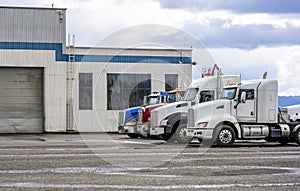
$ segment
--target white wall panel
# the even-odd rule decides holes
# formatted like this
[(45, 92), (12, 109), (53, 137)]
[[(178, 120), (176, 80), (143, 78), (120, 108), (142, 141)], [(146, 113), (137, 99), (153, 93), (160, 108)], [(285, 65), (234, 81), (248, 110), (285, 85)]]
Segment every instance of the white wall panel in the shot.
[(45, 130), (48, 132), (55, 132), (66, 131), (66, 74), (66, 63), (53, 63), (46, 66), (45, 71), (45, 88), (44, 92), (45, 98)]
[[(173, 65), (175, 64), (147, 64), (141, 63), (137, 64), (121, 63), (111, 63), (107, 64), (101, 63), (76, 63), (75, 66), (76, 75), (74, 83), (74, 99), (75, 103), (74, 107), (75, 115), (75, 120), (77, 128), (81, 132), (113, 132), (117, 131), (118, 121), (118, 116), (119, 110), (110, 111), (106, 110), (107, 108), (107, 82), (106, 84), (107, 73), (132, 73), (151, 74), (152, 82), (152, 90), (164, 90), (165, 86), (164, 82), (165, 80), (165, 74), (178, 74), (178, 82), (179, 86), (184, 83), (188, 85), (191, 81), (191, 65), (183, 64)], [(78, 88), (79, 84), (78, 79), (78, 73), (93, 73), (93, 89), (94, 93), (93, 98), (93, 110), (79, 110), (78, 103)]]

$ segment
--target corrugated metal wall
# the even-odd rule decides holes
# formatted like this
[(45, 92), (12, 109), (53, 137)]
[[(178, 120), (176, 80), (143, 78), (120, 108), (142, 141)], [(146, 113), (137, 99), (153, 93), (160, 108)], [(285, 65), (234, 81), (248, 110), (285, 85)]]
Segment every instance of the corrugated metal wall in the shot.
[[(43, 95), (43, 113), (46, 117), (39, 126), (39, 131), (45, 131), (58, 132), (66, 130), (66, 62), (56, 62), (57, 54), (63, 55), (62, 54), (65, 48), (66, 34), (66, 9), (44, 8), (4, 7), (0, 7), (0, 67), (10, 67), (11, 71), (17, 71), (19, 67), (31, 68), (33, 71), (36, 68), (42, 68), (43, 72), (43, 76), (44, 88), (42, 89)], [(26, 132), (37, 132), (36, 130), (28, 128)], [(12, 80), (18, 81), (17, 76), (11, 76)], [(28, 87), (23, 87), (24, 91)], [(5, 107), (0, 105), (0, 109)], [(63, 49), (56, 49), (61, 47)], [(24, 119), (26, 116), (24, 113)]]
[(65, 43), (66, 39), (66, 23), (65, 21), (66, 17), (65, 13), (65, 9), (29, 8), (4, 7), (0, 7), (0, 41), (3, 42), (54, 42)]

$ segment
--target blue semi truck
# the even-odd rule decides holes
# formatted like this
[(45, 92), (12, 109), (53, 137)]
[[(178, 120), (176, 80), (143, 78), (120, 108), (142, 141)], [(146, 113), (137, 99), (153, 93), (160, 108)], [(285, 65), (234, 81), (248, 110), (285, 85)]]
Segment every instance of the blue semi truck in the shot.
[[(125, 134), (132, 138), (136, 138), (140, 136), (140, 135), (137, 131), (137, 125), (138, 111), (140, 107), (141, 106), (137, 106), (135, 107), (129, 108), (119, 112), (118, 133)], [(167, 103), (168, 101), (168, 93), (164, 91), (160, 91), (158, 92), (153, 92), (153, 93), (149, 95), (144, 97), (144, 101), (143, 106), (152, 105), (162, 103)]]

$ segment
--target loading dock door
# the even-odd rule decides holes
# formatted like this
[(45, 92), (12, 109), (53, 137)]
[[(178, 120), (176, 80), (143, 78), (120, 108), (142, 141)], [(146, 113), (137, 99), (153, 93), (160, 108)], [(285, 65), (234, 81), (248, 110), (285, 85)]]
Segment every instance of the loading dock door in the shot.
[(39, 133), (43, 132), (44, 117), (43, 100), (43, 68), (0, 68), (0, 133)]

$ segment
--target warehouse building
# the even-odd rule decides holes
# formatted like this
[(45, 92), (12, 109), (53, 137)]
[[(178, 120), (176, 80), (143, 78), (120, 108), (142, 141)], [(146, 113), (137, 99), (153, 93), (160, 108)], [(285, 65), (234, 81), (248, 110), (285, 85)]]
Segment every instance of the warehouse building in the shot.
[(73, 131), (88, 132), (109, 132), (117, 131), (118, 112), (126, 108), (142, 104), (143, 97), (153, 91), (162, 90), (168, 90), (178, 87), (185, 87), (192, 81), (192, 50), (188, 49), (130, 48), (107, 48), (75, 47), (74, 44), (66, 45), (66, 9), (52, 8), (4, 7), (0, 7), (0, 20), (1, 24), (0, 33), (0, 133), (32, 133)]

